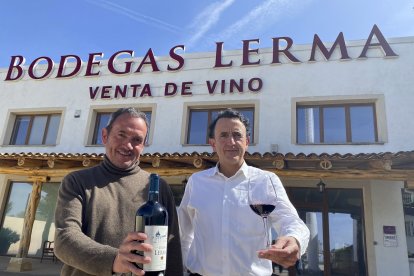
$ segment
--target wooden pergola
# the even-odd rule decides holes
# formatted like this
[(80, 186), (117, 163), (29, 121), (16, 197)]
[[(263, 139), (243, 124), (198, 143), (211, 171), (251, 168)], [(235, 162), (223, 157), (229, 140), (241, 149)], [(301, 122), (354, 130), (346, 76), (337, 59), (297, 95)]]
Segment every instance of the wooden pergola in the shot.
[[(325, 153), (319, 154), (312, 153), (307, 155), (302, 153), (297, 154), (289, 153), (285, 154), (277, 153), (245, 153), (245, 160), (250, 165), (274, 172), (283, 177), (307, 178), (311, 177), (318, 178), (368, 179), (398, 180), (409, 181), (414, 181), (414, 151), (404, 151), (395, 153), (343, 154), (329, 154)], [(73, 153), (0, 153), (0, 174), (17, 175), (44, 179), (46, 180), (52, 177), (62, 177), (73, 171), (97, 165), (103, 160), (104, 154)], [(192, 153), (163, 153), (143, 154), (140, 159), (140, 166), (145, 170), (165, 176), (177, 176), (190, 175), (195, 172), (214, 166), (218, 159), (217, 154), (205, 152), (201, 153), (194, 152)]]
[[(300, 179), (373, 179), (399, 181), (404, 181), (406, 188), (414, 188), (414, 151), (405, 151), (394, 153), (388, 152), (384, 153), (338, 154), (317, 154), (269, 153), (245, 153), (245, 160), (250, 165), (274, 172), (281, 177)], [(26, 258), (30, 244), (30, 239), (36, 211), (40, 199), (42, 183), (47, 182), (53, 177), (62, 177), (71, 172), (99, 164), (104, 158), (104, 154), (76, 153), (0, 153), (0, 174), (26, 176), (28, 180), (33, 182), (33, 186), (28, 209), (26, 213), (20, 245), (16, 258)], [(147, 171), (157, 173), (162, 176), (189, 176), (198, 171), (209, 168), (215, 165), (218, 159), (216, 153), (194, 153), (163, 153), (143, 154), (140, 159), (140, 166)]]

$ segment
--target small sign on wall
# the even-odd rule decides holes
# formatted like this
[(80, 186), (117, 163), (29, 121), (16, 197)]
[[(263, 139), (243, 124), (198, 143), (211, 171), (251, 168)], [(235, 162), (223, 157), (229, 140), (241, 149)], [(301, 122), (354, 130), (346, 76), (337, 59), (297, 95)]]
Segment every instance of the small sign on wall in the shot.
[(398, 247), (398, 241), (396, 233), (396, 226), (385, 226), (384, 224), (383, 228), (384, 242), (384, 247)]

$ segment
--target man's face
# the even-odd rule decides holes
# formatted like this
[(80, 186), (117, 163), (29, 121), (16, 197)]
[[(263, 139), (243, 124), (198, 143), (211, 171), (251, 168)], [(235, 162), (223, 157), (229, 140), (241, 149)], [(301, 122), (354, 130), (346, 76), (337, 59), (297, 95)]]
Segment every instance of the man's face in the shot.
[(114, 120), (110, 134), (105, 127), (102, 131), (102, 141), (105, 146), (106, 154), (109, 159), (116, 167), (124, 169), (131, 167), (139, 158), (144, 148), (144, 146), (147, 129), (145, 122), (142, 118), (137, 118), (133, 117), (128, 114), (122, 114)]
[(214, 150), (216, 151), (219, 158), (219, 162), (221, 167), (231, 167), (237, 170), (243, 164), (245, 151), (248, 149), (249, 139), (246, 135), (246, 129), (243, 123), (237, 118), (222, 118), (217, 121), (215, 128), (214, 134), (214, 138), (210, 139), (210, 143)]

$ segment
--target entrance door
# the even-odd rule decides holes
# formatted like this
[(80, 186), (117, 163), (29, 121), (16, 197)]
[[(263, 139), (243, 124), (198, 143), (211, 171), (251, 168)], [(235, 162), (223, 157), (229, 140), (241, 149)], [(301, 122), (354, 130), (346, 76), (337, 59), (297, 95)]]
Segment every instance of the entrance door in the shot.
[(288, 275), (367, 275), (366, 270), (365, 243), (364, 239), (363, 218), (362, 189), (326, 189), (322, 192), (315, 188), (286, 188), (292, 202), (297, 209), (300, 217), (306, 223), (310, 230), (310, 240), (308, 248), (301, 261), (295, 268), (291, 268)]

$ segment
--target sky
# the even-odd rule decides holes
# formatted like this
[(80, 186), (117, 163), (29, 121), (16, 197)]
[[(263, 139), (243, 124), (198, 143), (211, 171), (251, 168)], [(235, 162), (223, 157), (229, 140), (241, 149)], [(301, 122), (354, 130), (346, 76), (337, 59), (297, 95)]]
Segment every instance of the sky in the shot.
[(224, 0), (218, 1), (196, 0), (189, 1), (181, 0), (174, 1), (146, 0), (73, 0), (69, 1), (47, 0), (0, 0), (0, 68), (8, 68), (12, 56), (21, 55), (25, 57), (27, 66), (38, 57), (46, 56), (58, 63), (62, 55), (76, 55), (86, 62), (89, 53), (103, 52), (105, 60), (116, 52), (123, 50), (134, 50), (134, 57), (144, 57), (150, 47), (156, 56), (168, 56), (170, 49), (177, 45), (185, 45), (185, 50), (177, 53), (215, 52), (216, 42), (223, 42), (224, 50), (233, 50), (242, 48), (242, 40), (260, 39), (260, 44), (255, 44), (256, 48), (272, 47), (272, 38), (287, 36), (293, 39), (294, 44), (311, 44), (315, 33), (325, 42), (333, 42), (341, 31), (347, 40), (367, 39), (372, 28), (375, 23), (386, 38), (397, 37), (414, 36), (414, 0), (261, 0)]

